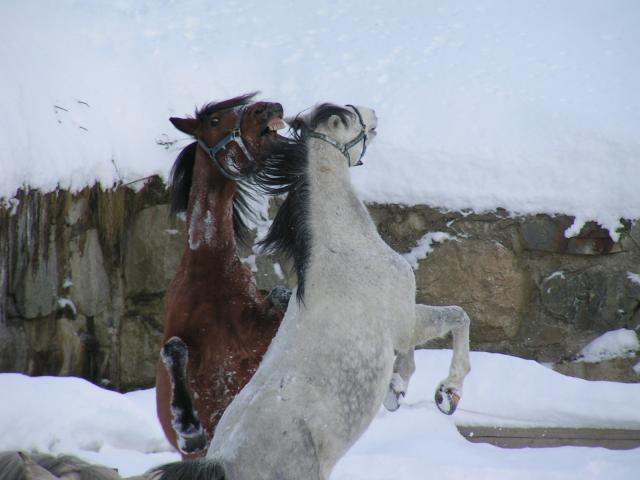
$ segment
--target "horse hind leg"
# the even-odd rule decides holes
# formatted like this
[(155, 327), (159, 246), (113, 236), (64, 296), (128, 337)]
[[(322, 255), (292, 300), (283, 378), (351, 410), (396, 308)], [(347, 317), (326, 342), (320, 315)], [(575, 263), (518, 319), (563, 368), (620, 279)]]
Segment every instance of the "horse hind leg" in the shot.
[(411, 349), (406, 352), (397, 352), (394, 364), (392, 377), (383, 404), (388, 411), (395, 411), (400, 407), (401, 399), (406, 395), (406, 391), (410, 380), (415, 370), (414, 351), (415, 350)]
[(197, 415), (187, 382), (186, 372), (188, 359), (188, 348), (180, 337), (172, 337), (166, 342), (161, 351), (161, 358), (171, 382), (171, 401), (170, 405), (172, 426), (177, 436), (178, 447), (184, 454), (191, 454), (199, 452), (207, 447), (207, 436)]
[(435, 394), (435, 402), (440, 411), (448, 415), (454, 414), (461, 397), (464, 379), (470, 370), (469, 351), (469, 332), (470, 320), (463, 308), (456, 306), (438, 306), (416, 305), (416, 313), (415, 344), (420, 345), (431, 339), (442, 337), (451, 330), (453, 338), (453, 354), (448, 377), (439, 384)]

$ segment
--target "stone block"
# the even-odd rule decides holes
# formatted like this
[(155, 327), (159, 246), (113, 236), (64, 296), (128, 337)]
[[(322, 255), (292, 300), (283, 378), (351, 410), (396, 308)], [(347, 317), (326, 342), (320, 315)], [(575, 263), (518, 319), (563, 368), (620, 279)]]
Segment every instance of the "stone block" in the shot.
[(636, 356), (631, 358), (618, 358), (600, 362), (564, 362), (553, 365), (554, 370), (565, 375), (590, 380), (599, 381), (603, 380), (630, 383), (635, 383), (640, 382), (640, 375), (634, 371), (633, 367), (640, 361)]
[(526, 249), (535, 251), (554, 252), (562, 252), (566, 250), (568, 242), (564, 235), (564, 231), (571, 225), (571, 219), (568, 217), (551, 217), (544, 215), (535, 215), (537, 216), (527, 217), (522, 223), (520, 229), (523, 244)]
[(81, 236), (74, 238), (70, 245), (69, 268), (70, 272), (69, 279), (72, 283), (69, 288), (69, 294), (78, 312), (88, 316), (96, 316), (105, 310), (110, 303), (110, 286), (109, 279), (106, 269), (102, 250), (96, 229), (89, 229)]
[(465, 308), (471, 319), (471, 342), (497, 342), (515, 337), (519, 330), (523, 307), (527, 299), (527, 277), (516, 264), (516, 258), (512, 252), (497, 242), (476, 240), (463, 240), (459, 241), (449, 241), (435, 246), (433, 252), (420, 262), (416, 274), (417, 302), (436, 305), (458, 305)]
[(127, 296), (142, 294), (164, 292), (172, 279), (178, 267), (185, 246), (184, 223), (180, 220), (170, 217), (168, 205), (158, 205), (140, 210), (134, 220), (128, 238), (125, 256), (124, 271), (126, 286), (126, 292)]
[(119, 369), (120, 374), (117, 386), (118, 390), (127, 390), (135, 388), (151, 388), (155, 383), (155, 375), (159, 357), (160, 344), (162, 337), (162, 330), (158, 329), (154, 318), (149, 318), (142, 315), (134, 315), (123, 318), (120, 332)]
[(574, 271), (563, 271), (553, 272), (543, 280), (540, 286), (540, 293), (541, 305), (549, 314), (557, 320), (584, 331), (602, 332), (625, 325), (627, 321), (638, 307), (639, 302), (635, 290), (635, 286), (628, 278), (626, 270), (621, 271), (611, 266), (596, 264), (591, 267)]

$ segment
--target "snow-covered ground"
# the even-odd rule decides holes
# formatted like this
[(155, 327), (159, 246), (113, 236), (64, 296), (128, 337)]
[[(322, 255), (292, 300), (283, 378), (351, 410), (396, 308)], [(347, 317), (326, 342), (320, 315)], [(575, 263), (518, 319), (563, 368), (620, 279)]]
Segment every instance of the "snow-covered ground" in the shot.
[[(404, 405), (397, 412), (391, 413), (381, 410), (365, 434), (339, 463), (332, 476), (332, 480), (423, 480), (427, 478), (447, 479), (536, 480), (542, 479), (625, 480), (636, 478), (640, 467), (640, 450), (614, 451), (601, 448), (573, 447), (509, 450), (483, 444), (468, 443), (456, 430), (455, 425), (515, 426), (534, 427), (551, 426), (640, 429), (640, 384), (623, 384), (608, 382), (591, 382), (561, 375), (534, 362), (497, 354), (472, 352), (472, 370), (467, 379), (459, 409), (451, 418), (439, 413), (432, 400), (435, 387), (446, 374), (451, 355), (449, 349), (417, 352), (417, 369)], [(148, 390), (123, 395), (101, 389), (80, 379), (70, 378), (32, 378), (15, 374), (2, 374), (0, 378), (0, 451), (22, 449), (75, 454), (89, 461), (118, 467), (122, 475), (138, 474), (157, 464), (179, 459), (165, 441), (155, 415), (154, 391)]]
[(183, 139), (166, 118), (192, 112), (195, 105), (259, 89), (264, 97), (281, 101), (292, 114), (321, 100), (374, 106), (380, 118), (379, 138), (353, 177), (363, 198), (368, 201), (422, 203), (445, 208), (484, 210), (502, 206), (513, 212), (569, 213), (578, 216), (573, 232), (586, 220), (593, 219), (614, 230), (620, 217), (640, 218), (640, 94), (640, 3), (635, 0), (542, 0), (515, 2), (511, 0), (401, 0), (390, 2), (367, 0), (266, 2), (257, 0), (107, 0), (100, 2), (3, 0), (0, 4), (0, 197), (9, 197), (23, 184), (50, 190), (58, 185), (77, 189), (97, 179), (108, 185), (120, 180), (127, 182), (155, 173), (166, 176), (177, 151), (156, 145), (156, 141)]

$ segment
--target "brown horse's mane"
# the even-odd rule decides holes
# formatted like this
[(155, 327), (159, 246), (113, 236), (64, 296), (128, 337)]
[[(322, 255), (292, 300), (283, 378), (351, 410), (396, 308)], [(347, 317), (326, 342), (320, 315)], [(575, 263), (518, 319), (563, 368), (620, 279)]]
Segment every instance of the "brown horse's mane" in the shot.
[[(178, 155), (170, 173), (170, 205), (172, 214), (176, 214), (187, 210), (193, 175), (197, 142), (193, 142), (185, 147)], [(249, 238), (249, 228), (247, 224), (255, 220), (255, 216), (249, 204), (256, 199), (254, 193), (247, 184), (239, 182), (237, 190), (233, 198), (233, 220), (236, 239), (241, 242), (246, 243)], [(254, 92), (222, 101), (208, 103), (195, 111), (195, 118), (202, 121), (215, 112), (248, 104), (258, 92)]]
[(327, 103), (316, 106), (306, 120), (299, 115), (290, 123), (293, 140), (289, 145), (287, 154), (277, 156), (272, 155), (256, 175), (256, 184), (261, 191), (270, 194), (287, 194), (266, 235), (258, 244), (263, 252), (268, 253), (279, 254), (293, 261), (297, 277), (297, 299), (303, 303), (305, 286), (305, 274), (310, 257), (311, 237), (312, 233), (309, 218), (310, 187), (308, 178), (307, 129), (313, 129), (336, 114), (345, 125), (355, 115), (352, 111), (336, 105)]
[[(182, 150), (174, 163), (170, 176), (170, 210), (172, 214), (177, 214), (187, 210), (192, 180), (197, 142), (193, 142)], [(250, 239), (248, 223), (253, 223), (257, 220), (256, 215), (249, 204), (256, 201), (255, 192), (248, 183), (238, 182), (236, 191), (233, 197), (233, 223), (236, 240), (246, 244)]]

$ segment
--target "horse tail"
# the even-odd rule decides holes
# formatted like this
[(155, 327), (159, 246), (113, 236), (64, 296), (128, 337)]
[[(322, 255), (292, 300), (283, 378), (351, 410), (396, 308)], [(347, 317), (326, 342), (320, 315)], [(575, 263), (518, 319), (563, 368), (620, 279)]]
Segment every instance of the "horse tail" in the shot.
[(157, 480), (229, 480), (222, 465), (218, 461), (205, 459), (192, 460), (167, 464), (154, 469), (147, 474), (147, 477)]
[(46, 454), (28, 454), (18, 451), (11, 451), (7, 452), (0, 452), (0, 480), (56, 479), (69, 475), (86, 480), (116, 480), (121, 478), (115, 469), (97, 465), (90, 464), (72, 456), (54, 456)]

